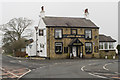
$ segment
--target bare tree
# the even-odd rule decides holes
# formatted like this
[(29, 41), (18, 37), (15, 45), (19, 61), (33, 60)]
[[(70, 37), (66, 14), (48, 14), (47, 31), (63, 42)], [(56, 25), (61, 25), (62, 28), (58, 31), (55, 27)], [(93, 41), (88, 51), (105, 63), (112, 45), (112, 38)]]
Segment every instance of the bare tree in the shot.
[(32, 20), (30, 20), (26, 18), (20, 17), (22, 18), (16, 18), (12, 19), (6, 24), (2, 25), (3, 27), (2, 31), (6, 32), (4, 33), (11, 31), (12, 34), (12, 32), (16, 33), (17, 36), (13, 37), (13, 36), (10, 37), (15, 39), (13, 40), (18, 40), (24, 36), (23, 32), (27, 29), (25, 28), (27, 28), (32, 24)]
[[(16, 48), (10, 48), (16, 45), (18, 44), (13, 44), (16, 42), (17, 40), (17, 42), (21, 40), (21, 38), (27, 37), (31, 36), (32, 32), (31, 31), (33, 30), (28, 29), (32, 23), (32, 20), (30, 20), (26, 18), (20, 17), (22, 18), (17, 18), (11, 19), (8, 23), (1, 25), (1, 29), (0, 30), (2, 30), (4, 32), (2, 41), (3, 43), (4, 48), (7, 49), (12, 49), (8, 51), (11, 51), (15, 49)], [(27, 33), (28, 31), (28, 35)]]

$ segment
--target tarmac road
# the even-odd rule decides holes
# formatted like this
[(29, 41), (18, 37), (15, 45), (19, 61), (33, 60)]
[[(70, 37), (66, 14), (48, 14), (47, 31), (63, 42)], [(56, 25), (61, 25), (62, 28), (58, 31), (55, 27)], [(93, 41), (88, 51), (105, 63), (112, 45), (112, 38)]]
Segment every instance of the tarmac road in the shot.
[[(93, 79), (91, 80), (95, 79), (98, 80), (98, 78), (102, 80), (105, 79), (109, 80), (113, 80), (120, 79), (120, 77), (118, 71), (118, 61), (116, 60), (112, 60), (96, 59), (76, 59), (72, 60), (63, 60), (63, 62), (59, 63), (61, 62), (56, 62), (53, 64), (49, 64), (38, 68), (33, 70), (29, 73), (21, 78), (20, 80), (26, 80), (27, 78), (30, 79), (31, 77), (31, 80), (36, 79), (34, 80), (43, 78), (45, 79), (46, 78), (73, 78), (83, 79), (83, 78), (87, 80), (90, 79), (90, 80)], [(57, 61), (59, 61), (58, 59)]]
[[(6, 69), (1, 71), (3, 71), (3, 73), (6, 71), (7, 71), (8, 75), (10, 75), (5, 78), (16, 78), (20, 80), (44, 80), (48, 79), (49, 80), (51, 78), (53, 80), (53, 77), (55, 80), (58, 79), (62, 79), (60, 78), (67, 80), (67, 79), (71, 80), (69, 79), (87, 80), (97, 80), (101, 79), (101, 80), (105, 79), (110, 80), (114, 80), (118, 79), (120, 80), (120, 76), (118, 72), (118, 67), (119, 61), (117, 60), (98, 59), (69, 59), (51, 60), (38, 60), (20, 59), (12, 58), (4, 55), (3, 54), (1, 59), (2, 59), (2, 69)], [(6, 72), (3, 76), (5, 77), (5, 76)], [(11, 80), (13, 79), (9, 79), (7, 80)]]

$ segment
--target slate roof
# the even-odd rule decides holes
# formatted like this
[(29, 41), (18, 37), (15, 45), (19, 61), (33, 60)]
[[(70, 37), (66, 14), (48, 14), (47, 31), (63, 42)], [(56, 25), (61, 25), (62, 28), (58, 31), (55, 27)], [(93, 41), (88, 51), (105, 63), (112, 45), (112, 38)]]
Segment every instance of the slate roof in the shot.
[(43, 20), (45, 23), (47, 27), (78, 27), (91, 28), (100, 28), (98, 27), (90, 20), (84, 19), (86, 18), (82, 18), (68, 17), (53, 17), (45, 16), (43, 19)]
[(99, 34), (99, 42), (116, 42), (116, 40), (111, 38), (110, 36), (102, 35), (104, 34)]

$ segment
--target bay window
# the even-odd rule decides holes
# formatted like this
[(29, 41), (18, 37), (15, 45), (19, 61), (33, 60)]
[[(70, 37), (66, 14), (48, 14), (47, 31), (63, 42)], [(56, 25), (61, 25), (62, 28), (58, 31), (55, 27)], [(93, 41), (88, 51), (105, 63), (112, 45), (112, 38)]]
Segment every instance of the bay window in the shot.
[(114, 49), (113, 43), (111, 41), (109, 44), (109, 49)]
[(112, 42), (100, 42), (99, 45), (99, 49), (104, 50), (110, 50), (114, 49), (114, 43)]
[(85, 42), (85, 49), (86, 53), (92, 53), (92, 43), (91, 42), (87, 42), (86, 44)]
[(62, 38), (62, 29), (55, 29), (55, 38), (59, 38), (57, 39)]
[(103, 49), (103, 43), (101, 41), (99, 44), (99, 49)]
[(104, 48), (107, 49), (108, 49), (108, 43), (106, 41), (104, 44)]

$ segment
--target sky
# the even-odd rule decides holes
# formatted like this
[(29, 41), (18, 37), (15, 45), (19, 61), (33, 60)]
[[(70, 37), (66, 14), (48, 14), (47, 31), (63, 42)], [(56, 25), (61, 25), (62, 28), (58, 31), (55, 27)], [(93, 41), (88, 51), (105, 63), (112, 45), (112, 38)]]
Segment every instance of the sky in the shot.
[(84, 17), (83, 13), (84, 9), (88, 8), (90, 16), (89, 14), (89, 16), (90, 20), (94, 22), (99, 28), (100, 26), (99, 32), (100, 34), (104, 34), (108, 36), (110, 36), (118, 41), (118, 2), (111, 1), (101, 2), (100, 1), (98, 2), (91, 1), (87, 2), (88, 1), (74, 2), (67, 2), (69, 1), (63, 2), (35, 2), (31, 1), (33, 2), (14, 2), (15, 1), (11, 2), (6, 1), (2, 2), (0, 6), (2, 6), (0, 10), (0, 13), (2, 13), (2, 17), (0, 17), (0, 24), (4, 24), (8, 22), (10, 19), (14, 18), (25, 17), (34, 21), (33, 25), (31, 25), (31, 29), (34, 29), (34, 26), (38, 25), (39, 19), (39, 17), (41, 6), (44, 6), (45, 8), (45, 15), (48, 16), (57, 16), (74, 17)]

